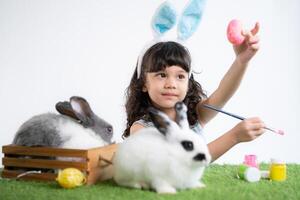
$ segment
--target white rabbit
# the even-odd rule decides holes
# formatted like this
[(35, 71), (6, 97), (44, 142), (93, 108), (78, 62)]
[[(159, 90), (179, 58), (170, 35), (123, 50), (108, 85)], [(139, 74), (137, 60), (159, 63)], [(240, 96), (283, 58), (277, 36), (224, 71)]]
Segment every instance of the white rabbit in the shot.
[(176, 189), (200, 188), (205, 186), (200, 180), (203, 174), (205, 167), (210, 163), (211, 159), (207, 146), (203, 138), (190, 129), (187, 121), (186, 106), (180, 102), (175, 105), (176, 111), (176, 123), (168, 118), (165, 114), (153, 108), (149, 109), (149, 115), (156, 128), (143, 128), (123, 142), (119, 144), (113, 161), (114, 165), (114, 179), (118, 185), (137, 188), (152, 189), (159, 193), (176, 193)]

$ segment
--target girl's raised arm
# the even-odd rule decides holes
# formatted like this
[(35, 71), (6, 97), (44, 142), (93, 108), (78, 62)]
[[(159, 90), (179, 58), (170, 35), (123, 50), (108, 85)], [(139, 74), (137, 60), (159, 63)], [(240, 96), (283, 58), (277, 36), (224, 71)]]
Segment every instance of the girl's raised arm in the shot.
[(246, 71), (249, 62), (259, 49), (259, 39), (257, 35), (259, 29), (259, 25), (260, 24), (256, 23), (254, 28), (250, 31), (244, 30), (242, 34), (245, 36), (245, 41), (240, 45), (235, 45), (233, 46), (236, 56), (236, 58), (231, 66), (227, 72), (222, 79), (217, 89), (206, 99), (198, 103), (197, 108), (199, 119), (198, 119), (201, 124), (204, 125), (212, 119), (217, 113), (217, 112), (207, 109), (201, 106), (203, 103), (215, 106), (220, 108), (224, 106), (227, 102), (234, 94), (238, 88)]

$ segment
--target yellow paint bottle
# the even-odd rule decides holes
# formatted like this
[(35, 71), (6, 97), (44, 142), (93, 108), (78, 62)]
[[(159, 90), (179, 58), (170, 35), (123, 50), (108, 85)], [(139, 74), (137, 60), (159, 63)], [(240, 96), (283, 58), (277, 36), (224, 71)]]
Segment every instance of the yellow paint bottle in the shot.
[(282, 160), (273, 159), (271, 160), (270, 173), (270, 180), (277, 181), (285, 181), (287, 177), (286, 172), (287, 171), (285, 162), (281, 161)]

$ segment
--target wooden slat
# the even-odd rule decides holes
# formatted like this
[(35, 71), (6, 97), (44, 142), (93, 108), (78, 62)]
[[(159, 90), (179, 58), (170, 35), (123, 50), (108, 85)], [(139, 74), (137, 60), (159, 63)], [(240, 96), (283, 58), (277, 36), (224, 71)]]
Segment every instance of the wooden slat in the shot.
[(14, 158), (4, 157), (2, 160), (3, 165), (6, 167), (10, 166), (19, 167), (39, 168), (54, 169), (61, 169), (69, 167), (73, 167), (77, 168), (81, 170), (86, 170), (87, 168), (87, 163), (83, 162), (74, 162), (55, 160), (35, 159), (18, 158)]
[(82, 157), (86, 158), (88, 150), (70, 149), (55, 148), (47, 147), (29, 147), (12, 145), (2, 146), (2, 152), (5, 154), (21, 155), (38, 156), (52, 156), (71, 157)]
[[(28, 168), (53, 169), (61, 169), (69, 167), (74, 167), (80, 170), (85, 172), (87, 176), (87, 183), (88, 185), (96, 183), (98, 181), (105, 180), (107, 176), (111, 178), (112, 166), (109, 162), (112, 158), (117, 147), (117, 143), (103, 147), (101, 147), (84, 150), (72, 149), (66, 149), (46, 147), (30, 147), (11, 145), (7, 145), (2, 147), (2, 152), (5, 154), (2, 162), (5, 168), (2, 173), (2, 177), (7, 178), (16, 178), (18, 174), (23, 173), (17, 170), (12, 170), (8, 167)], [(40, 174), (34, 174), (26, 175), (20, 179), (27, 180), (55, 180), (57, 174), (47, 173), (42, 173)], [(23, 158), (17, 156), (37, 156), (60, 157), (64, 157), (68, 158), (73, 157), (80, 157), (80, 162), (75, 162), (45, 159), (39, 158)]]
[[(25, 180), (33, 180), (48, 181), (52, 181), (56, 179), (57, 175), (53, 173), (41, 173), (37, 174), (29, 174), (18, 179)], [(19, 172), (11, 170), (7, 170), (5, 168), (2, 172), (2, 177), (5, 178), (15, 178), (20, 174), (24, 172)]]

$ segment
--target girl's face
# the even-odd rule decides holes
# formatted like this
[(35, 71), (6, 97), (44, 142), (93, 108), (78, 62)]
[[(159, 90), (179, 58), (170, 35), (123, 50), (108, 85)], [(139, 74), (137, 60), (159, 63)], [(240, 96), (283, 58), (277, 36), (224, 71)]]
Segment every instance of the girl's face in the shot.
[(175, 103), (179, 101), (183, 101), (187, 93), (188, 87), (188, 81), (189, 79), (188, 74), (185, 70), (178, 66), (173, 66), (167, 67), (162, 71), (146, 73), (146, 82), (143, 88), (143, 92), (148, 92), (150, 98), (154, 106), (161, 110), (174, 109)]

